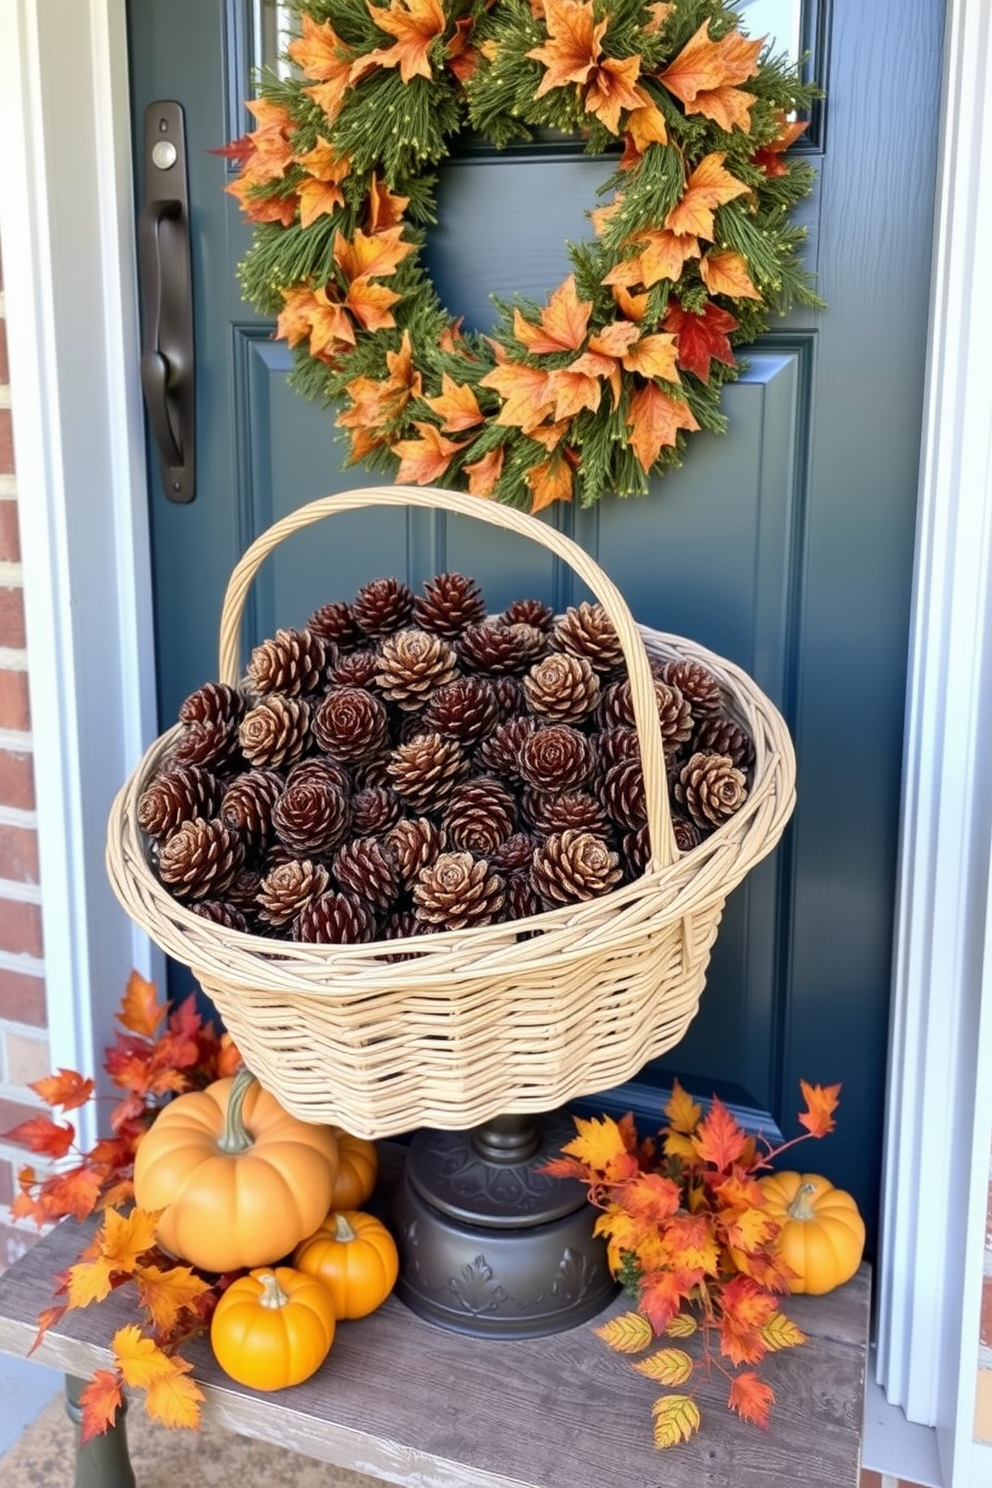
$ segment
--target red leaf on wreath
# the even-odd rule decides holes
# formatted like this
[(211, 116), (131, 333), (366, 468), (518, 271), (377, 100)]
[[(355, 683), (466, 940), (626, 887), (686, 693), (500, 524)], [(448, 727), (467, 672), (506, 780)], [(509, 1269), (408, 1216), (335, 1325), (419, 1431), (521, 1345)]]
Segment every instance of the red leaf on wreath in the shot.
[(784, 113), (779, 111), (777, 116), (780, 126), (780, 132), (772, 141), (759, 148), (751, 158), (752, 163), (761, 169), (768, 179), (788, 174), (789, 167), (782, 158), (785, 151), (801, 136), (808, 126), (809, 120), (789, 121)]
[(767, 1430), (769, 1423), (769, 1410), (775, 1399), (774, 1391), (751, 1370), (735, 1377), (731, 1385), (728, 1402), (729, 1407), (738, 1413), (745, 1420)]
[(652, 381), (633, 393), (628, 410), (627, 424), (631, 431), (630, 443), (646, 474), (657, 459), (662, 447), (676, 446), (678, 429), (697, 430), (699, 425), (687, 403), (670, 396)]
[(392, 453), (400, 459), (400, 465), (396, 478), (399, 483), (432, 484), (443, 475), (454, 454), (465, 447), (465, 442), (457, 442), (444, 438), (436, 426), (426, 421), (415, 421), (414, 425), (421, 437), (417, 439), (401, 440), (391, 446)]
[(540, 325), (536, 327), (526, 320), (518, 309), (514, 313), (514, 337), (533, 354), (555, 353), (567, 350), (577, 350), (583, 345), (593, 305), (591, 301), (580, 301), (577, 294), (574, 275), (569, 275), (550, 297), (548, 303), (539, 314)]
[(435, 40), (443, 34), (447, 23), (440, 0), (392, 0), (388, 10), (368, 4), (369, 12), (378, 28), (396, 38), (394, 46), (368, 53), (356, 62), (352, 71), (352, 81), (363, 75), (372, 67), (399, 68), (402, 83), (409, 83), (414, 76), (432, 77), (429, 51)]
[(664, 329), (677, 337), (679, 366), (693, 373), (704, 382), (709, 382), (712, 359), (729, 366), (734, 366), (734, 355), (727, 334), (736, 329), (739, 323), (734, 317), (711, 301), (707, 301), (702, 312), (698, 314), (683, 310), (676, 300), (671, 300), (662, 324)]

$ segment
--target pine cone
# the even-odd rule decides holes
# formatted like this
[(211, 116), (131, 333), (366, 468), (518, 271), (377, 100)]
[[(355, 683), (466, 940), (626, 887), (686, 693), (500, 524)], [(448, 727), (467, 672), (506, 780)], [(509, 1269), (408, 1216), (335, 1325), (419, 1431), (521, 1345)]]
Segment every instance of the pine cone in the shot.
[(363, 688), (338, 687), (329, 692), (316, 708), (313, 716), (312, 731), (318, 746), (335, 760), (347, 764), (357, 763), (383, 752), (388, 740), (388, 717), (385, 706), (379, 698)]
[(352, 828), (358, 836), (374, 836), (385, 832), (398, 822), (402, 811), (402, 805), (397, 795), (389, 787), (371, 786), (358, 792), (352, 799)]
[(179, 721), (185, 724), (198, 723), (240, 722), (246, 706), (243, 696), (237, 689), (225, 684), (208, 682), (187, 697), (180, 706), (178, 714)]
[(575, 657), (563, 652), (553, 652), (533, 665), (522, 681), (529, 711), (543, 719), (555, 722), (576, 723), (593, 713), (598, 705), (600, 693), (599, 679), (586, 658)]
[(588, 832), (606, 838), (611, 830), (604, 808), (592, 795), (585, 791), (551, 792), (536, 791), (528, 788), (524, 791), (521, 803), (522, 811), (537, 831), (546, 835), (562, 832), (569, 829)]
[[(428, 928), (423, 921), (418, 921), (411, 909), (401, 909), (390, 915), (381, 928), (380, 938), (389, 941), (412, 938), (423, 934)], [(400, 951), (388, 954), (385, 959), (392, 963), (403, 962), (416, 959), (416, 953), (412, 951)]]
[(330, 670), (330, 681), (340, 687), (353, 688), (368, 688), (375, 685), (378, 669), (378, 657), (376, 652), (371, 650), (360, 650), (340, 657)]
[(435, 861), (446, 846), (444, 834), (435, 824), (425, 817), (402, 818), (386, 834), (385, 845), (392, 854), (403, 884), (408, 887), (415, 881), (422, 868)]
[(700, 844), (702, 840), (702, 835), (699, 828), (691, 820), (673, 813), (672, 820), (673, 833), (677, 847), (680, 853), (687, 853)]
[(596, 756), (590, 740), (570, 725), (556, 724), (538, 730), (524, 738), (518, 753), (518, 769), (523, 780), (538, 791), (568, 791), (583, 786), (595, 770)]
[(394, 856), (374, 837), (358, 837), (344, 844), (337, 853), (332, 864), (332, 872), (341, 889), (365, 900), (381, 909), (390, 909), (400, 893), (400, 878)]
[(529, 872), (533, 850), (536, 844), (534, 837), (526, 832), (520, 831), (515, 833), (494, 850), (490, 856), (491, 867), (511, 875), (521, 871)]
[(355, 789), (361, 791), (372, 788), (382, 788), (391, 789), (392, 783), (388, 769), (391, 754), (386, 747), (382, 752), (348, 766), (350, 771)]
[(661, 670), (661, 680), (677, 688), (690, 706), (694, 718), (697, 722), (720, 713), (723, 705), (723, 695), (719, 681), (702, 663), (689, 659), (674, 659), (667, 662)]
[(516, 677), (506, 675), (488, 679), (495, 693), (501, 720), (524, 715), (526, 711), (526, 700), (521, 681)]
[(388, 771), (393, 788), (412, 811), (420, 812), (440, 809), (448, 799), (455, 784), (469, 771), (469, 760), (458, 744), (435, 733), (417, 735), (408, 742), (397, 745), (389, 760)]
[(489, 924), (498, 917), (506, 902), (505, 882), (502, 875), (492, 871), (485, 858), (474, 858), (470, 852), (448, 852), (440, 855), (435, 861), (422, 869), (413, 888), (416, 918), (443, 929), (456, 930)]
[(245, 866), (237, 872), (225, 893), (225, 903), (241, 912), (249, 922), (256, 916), (258, 908), (257, 898), (261, 884), (263, 875), (257, 868)]
[(244, 861), (244, 848), (239, 835), (218, 819), (195, 818), (183, 824), (162, 846), (158, 862), (159, 875), (175, 896), (182, 899), (221, 898)]
[(739, 809), (747, 797), (745, 776), (734, 764), (730, 756), (695, 753), (681, 769), (675, 789), (676, 800), (683, 806), (694, 823), (705, 832), (719, 825)]
[(735, 766), (746, 773), (754, 766), (755, 754), (753, 741), (743, 728), (726, 716), (712, 716), (702, 720), (693, 739), (693, 752), (721, 754), (730, 756)]
[(375, 938), (376, 923), (373, 913), (363, 901), (349, 894), (327, 892), (305, 905), (293, 922), (292, 935), (294, 940), (306, 943), (350, 944), (368, 942)]
[(274, 636), (254, 648), (247, 668), (246, 685), (256, 698), (276, 693), (294, 697), (321, 690), (334, 655), (333, 649), (323, 638), (313, 635), (309, 630), (279, 629)]
[(650, 844), (646, 825), (643, 824), (623, 835), (621, 861), (626, 867), (626, 876), (632, 880), (642, 876), (646, 872), (650, 858)]
[(156, 776), (139, 797), (137, 815), (139, 827), (150, 836), (158, 838), (167, 837), (185, 821), (197, 817), (209, 819), (217, 815), (224, 789), (217, 776), (204, 767), (175, 765)]
[(540, 630), (546, 633), (550, 632), (555, 622), (555, 614), (550, 606), (534, 598), (527, 598), (511, 602), (499, 617), (499, 623), (505, 625), (523, 624)]
[(400, 629), (408, 624), (413, 612), (414, 597), (407, 585), (394, 578), (377, 578), (360, 588), (352, 606), (353, 618), (368, 637), (378, 638)]
[(521, 624), (503, 625), (496, 623), (482, 623), (471, 627), (463, 633), (458, 642), (459, 655), (466, 670), (495, 676), (523, 674), (547, 649), (547, 638), (543, 632), (535, 627)]
[[(678, 747), (692, 736), (693, 718), (689, 705), (677, 688), (655, 678), (654, 686), (659, 722), (663, 741), (667, 749)], [(635, 723), (630, 682), (625, 679), (609, 685), (603, 694), (598, 713), (599, 726), (603, 732), (618, 726), (634, 727)]]
[(600, 794), (603, 804), (611, 819), (623, 828), (635, 829), (647, 820), (647, 806), (643, 771), (639, 760), (623, 760), (607, 770), (600, 783)]
[(542, 912), (545, 907), (532, 884), (529, 870), (520, 870), (509, 873), (506, 880), (507, 910), (505, 918), (512, 920), (524, 919)]
[(302, 755), (309, 741), (310, 729), (310, 708), (304, 700), (297, 698), (286, 698), (278, 693), (263, 699), (246, 713), (241, 723), (238, 736), (242, 752), (251, 765), (257, 768), (278, 768), (292, 763)]
[(345, 601), (333, 601), (318, 608), (308, 619), (306, 627), (312, 634), (330, 642), (341, 652), (350, 651), (358, 644), (358, 632), (350, 606)]
[(442, 573), (423, 583), (424, 595), (414, 598), (413, 613), (417, 624), (423, 629), (450, 640), (460, 635), (467, 627), (484, 619), (486, 610), (484, 599), (477, 582), (458, 573)]
[(385, 638), (380, 645), (377, 670), (377, 684), (383, 695), (403, 709), (412, 710), (420, 708), (434, 691), (450, 682), (457, 675), (458, 665), (455, 651), (444, 639), (425, 630), (405, 629)]
[(290, 860), (272, 868), (262, 879), (257, 895), (258, 919), (276, 928), (286, 926), (313, 900), (324, 894), (330, 884), (330, 874), (326, 867), (308, 860)]
[(300, 859), (313, 859), (329, 853), (342, 841), (350, 825), (350, 799), (335, 786), (310, 778), (294, 785), (288, 784), (272, 808), (272, 827), (279, 841)]
[(608, 673), (624, 665), (623, 651), (614, 627), (602, 605), (583, 601), (577, 606), (569, 607), (552, 631), (552, 642), (555, 648), (586, 659), (597, 672)]
[(521, 716), (510, 718), (497, 726), (492, 735), (483, 741), (477, 752), (477, 760), (482, 769), (489, 773), (499, 776), (513, 783), (521, 779), (519, 762), (520, 750), (525, 741), (536, 733), (538, 726), (533, 718)]
[(284, 788), (283, 777), (275, 770), (254, 769), (235, 777), (225, 790), (218, 814), (227, 826), (237, 831), (245, 843), (246, 850), (257, 853), (264, 850), (272, 835), (272, 808)]
[(353, 785), (353, 779), (350, 771), (324, 754), (304, 758), (293, 765), (288, 772), (285, 779), (285, 788), (294, 787), (307, 783), (314, 783), (335, 788), (346, 795), (350, 795)]
[(495, 688), (490, 680), (479, 676), (466, 676), (457, 678), (438, 689), (429, 701), (423, 715), (423, 724), (426, 729), (457, 741), (468, 749), (493, 732), (500, 718), (500, 710)]
[(611, 852), (603, 839), (591, 833), (569, 830), (551, 836), (534, 850), (531, 871), (531, 882), (536, 892), (549, 907), (590, 899), (607, 893), (622, 877), (617, 853)]
[(228, 902), (217, 900), (205, 900), (190, 906), (193, 912), (203, 918), (228, 930), (233, 930), (243, 933), (250, 933), (250, 926), (244, 914)]
[(168, 763), (172, 766), (199, 766), (220, 773), (230, 766), (237, 754), (239, 741), (239, 725), (235, 719), (216, 718), (202, 721), (195, 720), (185, 725), (177, 741), (172, 747)]
[(603, 730), (596, 738), (601, 770), (605, 771), (624, 760), (640, 760), (641, 756), (638, 735), (635, 728), (625, 725), (620, 725)]
[(510, 837), (515, 829), (517, 812), (515, 799), (496, 778), (484, 776), (476, 776), (456, 786), (450, 796), (442, 824), (454, 848), (488, 856)]

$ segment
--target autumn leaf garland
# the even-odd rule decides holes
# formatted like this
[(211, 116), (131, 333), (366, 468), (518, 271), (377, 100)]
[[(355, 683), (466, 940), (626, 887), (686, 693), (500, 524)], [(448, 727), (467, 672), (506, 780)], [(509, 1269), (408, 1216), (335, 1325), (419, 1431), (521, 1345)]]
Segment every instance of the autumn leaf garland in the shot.
[[(225, 150), (240, 166), (230, 189), (253, 226), (253, 241), (240, 269), (244, 292), (294, 351), (293, 383), (305, 396), (333, 404), (349, 445), (349, 461), (392, 472), (400, 482), (446, 485), (533, 510), (576, 497), (590, 505), (605, 492), (644, 493), (650, 478), (680, 464), (688, 433), (724, 428), (719, 390), (738, 370), (735, 348), (748, 343), (794, 303), (819, 304), (798, 256), (803, 235), (788, 215), (812, 185), (810, 166), (787, 155), (816, 91), (761, 41), (744, 36), (731, 0), (363, 0), (295, 0), (300, 35), (288, 45), (291, 77), (264, 74), (250, 108), (257, 127)], [(499, 304), (491, 335), (465, 329), (442, 305), (420, 257), (434, 210), (434, 171), (466, 128), (500, 148), (548, 129), (579, 136), (587, 153), (616, 158), (601, 206), (589, 209), (594, 237), (568, 248), (573, 269), (544, 304)]]

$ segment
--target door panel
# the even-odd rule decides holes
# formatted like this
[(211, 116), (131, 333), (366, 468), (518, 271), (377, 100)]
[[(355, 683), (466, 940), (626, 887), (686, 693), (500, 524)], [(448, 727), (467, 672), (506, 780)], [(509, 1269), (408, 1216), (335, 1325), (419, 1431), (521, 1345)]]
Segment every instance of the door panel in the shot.
[[(801, 32), (829, 98), (814, 114), (804, 151), (818, 170), (818, 188), (800, 213), (810, 232), (805, 251), (829, 310), (794, 313), (750, 351), (747, 372), (725, 392), (726, 436), (694, 435), (682, 468), (654, 485), (649, 496), (552, 514), (616, 579), (641, 623), (690, 636), (744, 666), (783, 710), (797, 743), (798, 811), (778, 850), (730, 896), (698, 1015), (680, 1046), (622, 1091), (593, 1097), (589, 1109), (634, 1109), (646, 1131), (659, 1119), (658, 1087), (678, 1070), (700, 1096), (719, 1087), (766, 1128), (794, 1132), (799, 1078), (844, 1084), (839, 1129), (817, 1161), (874, 1217), (879, 1176), (905, 675), (928, 288), (942, 3), (840, 0), (802, 8)], [(225, 187), (230, 166), (211, 150), (252, 126), (244, 111), (262, 7), (251, 0), (130, 0), (135, 132), (149, 99), (177, 98), (187, 113), (198, 349), (198, 496), (187, 508), (169, 504), (150, 470), (161, 722), (168, 726), (185, 694), (215, 674), (219, 611), (229, 571), (256, 533), (302, 502), (377, 479), (344, 468), (331, 413), (301, 400), (285, 383), (291, 356), (240, 300), (235, 269), (250, 235)], [(586, 235), (586, 214), (612, 163), (582, 158), (567, 141), (493, 154), (467, 141), (444, 171), (427, 256), (447, 306), (483, 330), (492, 322), (492, 295), (542, 298), (568, 271), (565, 240)], [(546, 551), (442, 516), (351, 513), (295, 538), (264, 564), (246, 610), (245, 647), (380, 573), (395, 573), (415, 585), (432, 572), (455, 567), (478, 578), (493, 609), (528, 593), (562, 607), (583, 595)], [(759, 0), (744, 11), (753, 35), (777, 8), (791, 27), (797, 11), (780, 0)]]

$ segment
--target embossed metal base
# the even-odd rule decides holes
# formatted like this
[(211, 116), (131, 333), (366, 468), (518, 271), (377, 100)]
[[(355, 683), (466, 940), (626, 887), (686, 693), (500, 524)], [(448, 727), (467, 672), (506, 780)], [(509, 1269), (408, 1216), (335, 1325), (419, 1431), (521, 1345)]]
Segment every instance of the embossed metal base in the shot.
[(568, 1329), (591, 1319), (611, 1301), (618, 1289), (608, 1270), (605, 1242), (592, 1234), (595, 1217), (580, 1183), (548, 1177), (537, 1170), (574, 1135), (574, 1123), (560, 1112), (545, 1116), (501, 1116), (469, 1132), (420, 1131), (411, 1144), (404, 1174), (395, 1194), (391, 1223), (400, 1253), (399, 1298), (424, 1319), (457, 1332), (504, 1338), (537, 1337)]

